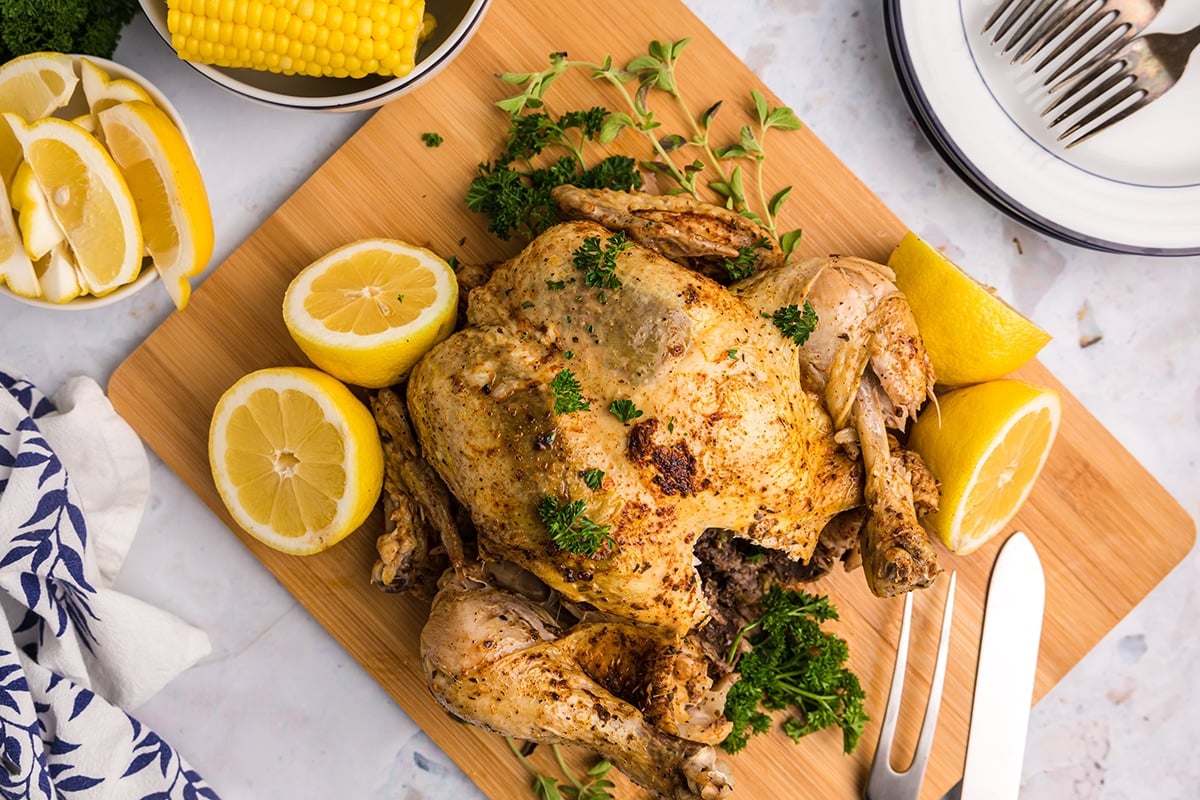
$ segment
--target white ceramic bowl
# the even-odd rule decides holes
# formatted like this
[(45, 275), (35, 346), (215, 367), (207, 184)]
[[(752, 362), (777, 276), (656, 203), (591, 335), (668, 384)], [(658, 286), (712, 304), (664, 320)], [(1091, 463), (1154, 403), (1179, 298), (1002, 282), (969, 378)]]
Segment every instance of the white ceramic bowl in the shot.
[[(141, 291), (159, 279), (157, 271), (148, 262), (135, 280), (102, 296), (84, 295), (62, 303), (54, 303), (37, 298), (28, 298), (11, 292), (7, 286), (0, 284), (0, 293), (26, 304), (61, 311), (82, 311), (110, 305), (124, 300)], [(156, 105), (166, 113), (180, 130), (191, 148), (192, 141), (178, 111), (164, 94), (143, 76), (125, 66), (107, 59), (91, 56), (83, 56), (106, 71), (111, 78), (122, 78), (131, 80), (144, 88)], [(71, 102), (64, 108), (56, 112), (55, 116), (71, 119), (88, 111), (81, 86), (77, 86)]]
[[(466, 44), (481, 22), (490, 0), (427, 0), (425, 9), (435, 17), (437, 25), (432, 35), (419, 50), (414, 68), (408, 75), (396, 78), (369, 76), (361, 78), (330, 78), (295, 75), (290, 76), (264, 71), (218, 67), (186, 61), (199, 73), (230, 91), (259, 102), (278, 107), (333, 111), (358, 111), (377, 107), (422, 84), (450, 62)], [(171, 37), (167, 27), (167, 0), (138, 0), (158, 34), (170, 45)]]

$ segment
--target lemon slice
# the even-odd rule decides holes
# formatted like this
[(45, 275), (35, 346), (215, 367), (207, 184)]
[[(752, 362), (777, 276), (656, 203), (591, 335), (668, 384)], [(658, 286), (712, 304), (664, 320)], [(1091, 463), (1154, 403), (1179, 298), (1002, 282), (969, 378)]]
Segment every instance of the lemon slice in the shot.
[(950, 387), (963, 386), (1006, 376), (1033, 358), (1050, 339), (1050, 335), (978, 283), (910, 231), (890, 256), (888, 264), (895, 272), (897, 285), (907, 297), (926, 347), (939, 384)]
[(16, 211), (24, 248), (29, 257), (34, 260), (40, 259), (65, 240), (65, 235), (52, 215), (49, 206), (28, 162), (22, 162), (18, 167), (12, 180), (11, 197), (11, 207)]
[[(0, 284), (7, 284), (12, 291), (19, 295), (27, 297), (38, 297), (41, 293), (40, 285), (32, 262), (25, 248), (22, 235), (11, 213), (0, 212)], [(9, 202), (2, 182), (0, 182), (0, 195), (4, 195), (3, 202)]]
[(209, 458), (215, 485), (230, 515), (248, 533), (270, 547), (293, 555), (318, 553), (341, 540), (365, 521), (382, 493), (383, 460), (378, 431), (371, 413), (344, 385), (324, 373), (308, 368), (269, 368), (250, 373), (227, 390), (215, 406), (209, 433)]
[(94, 115), (118, 103), (138, 101), (154, 105), (154, 101), (146, 89), (136, 82), (124, 78), (112, 79), (104, 69), (88, 59), (82, 57), (79, 61), (80, 81), (89, 110)]
[(908, 441), (942, 486), (941, 508), (922, 522), (955, 553), (966, 554), (976, 550), (1004, 528), (1027, 499), (1047, 459), (1061, 420), (1061, 400), (1056, 391), (1017, 380), (1003, 379), (961, 388), (941, 396), (936, 407), (928, 405), (914, 424)]
[(94, 294), (101, 295), (133, 280), (140, 270), (143, 251), (141, 228), (132, 196), (116, 164), (98, 140), (77, 125), (58, 118), (43, 118), (27, 126), (12, 114), (5, 114), (6, 119), (21, 144), (26, 159), (47, 201), (51, 214), (65, 235), (82, 275)]
[[(0, 113), (12, 113), (24, 120), (35, 120), (48, 115), (68, 104), (80, 79), (76, 76), (72, 57), (64, 53), (32, 53), (12, 59), (0, 66)], [(13, 133), (7, 125), (0, 124), (0, 176), (7, 183), (11, 178), (21, 158), (21, 149)]]
[(203, 177), (184, 136), (164, 112), (152, 104), (140, 101), (130, 101), (110, 106), (97, 115), (108, 149), (122, 172), (135, 202), (147, 251), (176, 307), (181, 309), (186, 306), (190, 293), (188, 278), (203, 271), (211, 256), (214, 243), (213, 220)]
[(389, 239), (365, 239), (336, 249), (301, 271), (288, 287), (283, 304), (284, 321), (299, 346), (318, 367), (347, 382), (365, 387), (378, 388), (396, 384), (430, 348), (450, 334), (456, 321), (458, 291), (456, 277), (447, 262), (425, 249)]

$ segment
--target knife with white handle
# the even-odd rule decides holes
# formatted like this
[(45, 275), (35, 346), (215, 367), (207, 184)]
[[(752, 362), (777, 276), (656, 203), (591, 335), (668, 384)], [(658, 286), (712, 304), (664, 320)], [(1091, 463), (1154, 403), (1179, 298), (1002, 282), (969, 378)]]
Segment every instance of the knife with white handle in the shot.
[(1045, 604), (1045, 577), (1038, 554), (1025, 533), (1017, 532), (1006, 541), (997, 558), (988, 587), (961, 794), (962, 800), (1016, 800), (1019, 792)]

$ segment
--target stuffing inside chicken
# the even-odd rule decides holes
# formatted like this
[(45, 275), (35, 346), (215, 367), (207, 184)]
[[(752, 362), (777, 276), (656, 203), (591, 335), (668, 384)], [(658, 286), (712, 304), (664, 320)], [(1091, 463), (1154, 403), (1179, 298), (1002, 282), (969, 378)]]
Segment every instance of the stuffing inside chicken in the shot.
[[(728, 730), (722, 711), (732, 676), (724, 655), (771, 585), (795, 587), (839, 565), (864, 565), (871, 590), (883, 597), (926, 585), (937, 575), (936, 558), (918, 523), (918, 513), (936, 506), (936, 490), (918, 457), (899, 448), (893, 435), (925, 399), (934, 379), (910, 313), (884, 268), (854, 258), (787, 262), (765, 230), (736, 213), (679, 197), (663, 198), (565, 187), (554, 192), (570, 221), (552, 227), (470, 292), (464, 325), (415, 366), (406, 388), (415, 446), (388, 460), (390, 486), (416, 502), (424, 527), (382, 540), (398, 575), (410, 574), (439, 533), (449, 563), (420, 644), (432, 694), (456, 716), (497, 732), (531, 741), (583, 743), (660, 797), (707, 800), (728, 795), (733, 781), (714, 750)], [(771, 321), (777, 307), (809, 302), (820, 318), (807, 343), (800, 347)], [(755, 275), (729, 288), (711, 278), (740, 253), (753, 255)], [(429, 465), (436, 482), (411, 466), (413, 458)]]

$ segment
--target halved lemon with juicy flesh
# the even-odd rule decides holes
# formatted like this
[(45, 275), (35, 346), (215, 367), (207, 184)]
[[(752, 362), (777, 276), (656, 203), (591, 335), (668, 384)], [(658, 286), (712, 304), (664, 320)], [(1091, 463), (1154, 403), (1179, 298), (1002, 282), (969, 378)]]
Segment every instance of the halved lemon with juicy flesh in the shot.
[(115, 162), (96, 138), (77, 125), (65, 120), (47, 117), (28, 125), (11, 113), (4, 116), (21, 145), (24, 155), (45, 198), (51, 214), (66, 237), (82, 277), (93, 294), (102, 295), (133, 280), (140, 271), (143, 253), (141, 227), (132, 195)]
[(942, 495), (939, 511), (924, 518), (923, 523), (955, 553), (966, 554), (980, 547), (1005, 527), (1028, 497), (1048, 457), (1061, 420), (1061, 401), (1057, 392), (1019, 380), (1003, 379), (961, 388), (940, 396), (937, 405), (928, 405), (912, 427), (908, 445), (919, 454), (941, 485)]
[(365, 387), (378, 388), (396, 384), (429, 349), (452, 332), (456, 319), (458, 291), (455, 274), (447, 262), (428, 250), (391, 239), (366, 239), (338, 248), (302, 270), (291, 283), (284, 297), (283, 316), (291, 335), (315, 365), (346, 382)]
[[(0, 66), (0, 113), (14, 113), (23, 120), (30, 121), (46, 116), (68, 104), (79, 81), (76, 75), (72, 56), (60, 53), (35, 53), (15, 58)], [(8, 183), (22, 157), (20, 145), (7, 125), (0, 123), (0, 179)]]
[(369, 410), (339, 381), (315, 369), (291, 367), (265, 369), (250, 373), (227, 390), (218, 402), (210, 425), (209, 454), (214, 483), (232, 518), (249, 534), (276, 550), (297, 555), (317, 553), (342, 540), (366, 520), (379, 498), (383, 477), (383, 458), (377, 427)]
[(1033, 358), (1051, 339), (1050, 335), (960, 269), (910, 231), (890, 256), (888, 263), (895, 273), (897, 285), (908, 299), (939, 383), (952, 388), (1004, 377)]
[(135, 202), (147, 251), (176, 307), (181, 309), (186, 306), (191, 290), (188, 278), (202, 272), (207, 265), (213, 250), (214, 234), (211, 210), (203, 178), (190, 148), (181, 132), (163, 111), (149, 103), (134, 100), (109, 106), (96, 115), (109, 151), (119, 167)]

